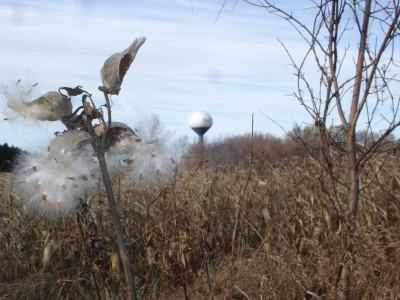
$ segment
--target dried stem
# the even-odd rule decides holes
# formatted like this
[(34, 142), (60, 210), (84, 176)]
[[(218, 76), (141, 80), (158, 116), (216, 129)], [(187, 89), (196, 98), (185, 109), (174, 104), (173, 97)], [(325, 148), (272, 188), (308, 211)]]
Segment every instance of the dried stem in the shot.
[(234, 229), (232, 237), (232, 255), (231, 259), (230, 276), (230, 285), (231, 283), (230, 292), (230, 299), (232, 300), (233, 298), (233, 266), (234, 254), (235, 240), (237, 228), (238, 223), (240, 214), (241, 208), (246, 190), (251, 177), (251, 174), (253, 162), (253, 150), (254, 120), (254, 112), (252, 115), (252, 137), (251, 141), (250, 160), (250, 164), (247, 178), (239, 204), (239, 205), (238, 209), (236, 213), (236, 217)]
[[(109, 98), (107, 92), (104, 92), (108, 114), (108, 121), (107, 128), (104, 130), (101, 142), (97, 140), (97, 138), (92, 141), (93, 150), (98, 153), (98, 159), (103, 180), (106, 191), (109, 206), (112, 220), (117, 234), (117, 238), (120, 255), (124, 268), (130, 296), (132, 300), (137, 300), (133, 268), (131, 264), (131, 260), (125, 240), (116, 202), (107, 166), (105, 158), (105, 151), (108, 132), (111, 126), (111, 110)], [(91, 119), (88, 115), (88, 128), (93, 137), (93, 130), (91, 126)]]

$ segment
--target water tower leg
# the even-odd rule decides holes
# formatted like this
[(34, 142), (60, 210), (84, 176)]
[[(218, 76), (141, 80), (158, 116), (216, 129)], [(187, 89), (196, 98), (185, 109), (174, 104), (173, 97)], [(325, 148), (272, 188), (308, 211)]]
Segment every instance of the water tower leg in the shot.
[(203, 135), (198, 135), (198, 142), (199, 144), (203, 144)]

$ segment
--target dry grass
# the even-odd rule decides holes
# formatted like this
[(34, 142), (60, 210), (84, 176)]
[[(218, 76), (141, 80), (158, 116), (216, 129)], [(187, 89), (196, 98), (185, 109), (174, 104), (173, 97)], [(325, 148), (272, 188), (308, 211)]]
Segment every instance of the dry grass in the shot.
[[(184, 286), (189, 299), (229, 299), (230, 281), (229, 277), (232, 235), (237, 207), (247, 176), (247, 170), (234, 167), (209, 168), (204, 164), (199, 168), (178, 174), (174, 180), (153, 182), (128, 182), (121, 176), (114, 176), (113, 183), (127, 244), (132, 257), (138, 291), (143, 299), (184, 299)], [(294, 157), (272, 165), (262, 161), (258, 162), (245, 194), (234, 257), (234, 299), (313, 299), (308, 290), (326, 299), (334, 299), (335, 289), (341, 258), (340, 244), (341, 228), (339, 220), (319, 185), (319, 167), (308, 157), (302, 159)], [(96, 299), (95, 288), (89, 272), (85, 267), (85, 247), (74, 215), (51, 223), (28, 213), (19, 198), (11, 192), (13, 183), (8, 174), (2, 173), (0, 177), (1, 206), (0, 211), (0, 294), (3, 299)], [(361, 191), (353, 264), (351, 299), (396, 299), (400, 293), (399, 266), (400, 261), (399, 202), (399, 158), (393, 155), (386, 158), (377, 155), (361, 177), (363, 183), (372, 179), (373, 183)], [(98, 226), (104, 249), (103, 269), (106, 274), (96, 273), (102, 299), (127, 299), (127, 293), (104, 189), (99, 185), (98, 191), (87, 197), (89, 208)], [(373, 174), (384, 158), (387, 162), (378, 178)], [(345, 203), (346, 189), (338, 187), (340, 200)]]

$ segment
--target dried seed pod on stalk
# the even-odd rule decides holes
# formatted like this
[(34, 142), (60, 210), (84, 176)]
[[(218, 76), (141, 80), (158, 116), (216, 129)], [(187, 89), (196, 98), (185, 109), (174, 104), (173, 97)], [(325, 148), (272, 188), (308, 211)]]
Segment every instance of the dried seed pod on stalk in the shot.
[[(10, 88), (3, 88), (3, 93), (6, 99), (6, 112), (11, 111), (20, 116), (37, 121), (62, 121), (68, 130), (54, 139), (47, 147), (42, 147), (41, 151), (22, 152), (19, 156), (15, 167), (16, 189), (29, 208), (40, 215), (50, 218), (54, 218), (69, 212), (77, 212), (77, 218), (87, 216), (84, 221), (89, 230), (93, 255), (89, 258), (96, 264), (102, 262), (101, 240), (96, 237), (97, 229), (92, 218), (88, 215), (84, 205), (79, 199), (86, 192), (91, 193), (94, 182), (95, 172), (100, 169), (104, 183), (110, 208), (110, 212), (116, 231), (121, 259), (123, 263), (129, 288), (129, 293), (132, 299), (137, 300), (133, 272), (118, 213), (105, 158), (105, 153), (111, 148), (124, 140), (135, 143), (138, 141), (134, 131), (124, 124), (120, 123), (114, 123), (109, 131), (110, 135), (108, 140), (98, 138), (104, 130), (104, 126), (98, 126), (94, 135), (92, 121), (98, 119), (105, 123), (102, 111), (96, 109), (90, 94), (84, 91), (79, 85), (75, 88), (61, 87), (58, 92), (48, 92), (32, 102), (30, 92), (37, 84), (33, 85), (21, 86), (19, 81)], [(108, 112), (108, 122), (111, 122), (111, 112), (109, 94), (118, 94), (124, 77), (145, 39), (144, 37), (135, 40), (133, 44), (123, 52), (112, 55), (105, 63), (101, 71), (101, 75), (104, 86), (98, 88), (103, 91)], [(85, 93), (82, 97), (82, 105), (72, 113), (72, 105), (69, 98), (61, 93), (61, 89), (65, 90), (70, 98)], [(125, 154), (131, 149), (123, 147), (117, 151)], [(85, 100), (88, 96), (92, 102), (93, 107)], [(83, 107), (84, 113), (77, 114)], [(9, 120), (6, 113), (5, 120)], [(96, 287), (99, 299), (99, 291)]]
[(85, 192), (90, 192), (94, 182), (93, 176), (98, 168), (97, 159), (91, 156), (93, 153), (90, 143), (92, 137), (87, 132), (74, 130), (63, 134), (56, 137), (46, 148), (42, 148), (41, 151), (21, 153), (16, 161), (15, 171), (16, 183), (15, 187), (17, 191), (26, 202), (27, 206), (36, 212), (49, 218), (54, 218), (62, 215), (67, 212), (74, 212), (77, 205), (77, 199)]
[(43, 105), (50, 106), (50, 111), (45, 112), (43, 109), (43, 114), (39, 120), (55, 121), (59, 120), (65, 116), (72, 114), (72, 106), (71, 101), (68, 97), (64, 96), (59, 93), (54, 91), (50, 91), (33, 101), (31, 105)]
[[(119, 142), (123, 139), (131, 137), (137, 137), (133, 130), (127, 125), (123, 123), (119, 122), (111, 122), (111, 125), (109, 131), (108, 140), (106, 141), (108, 148), (113, 145), (117, 144)], [(103, 135), (105, 128), (104, 124), (100, 124), (94, 127), (94, 132), (96, 136), (101, 137)], [(108, 122), (105, 122), (106, 126), (108, 125)]]
[(50, 91), (43, 95), (32, 101), (32, 96), (37, 85), (26, 84), (20, 81), (17, 82), (2, 89), (3, 101), (5, 101), (4, 105), (2, 105), (3, 109), (4, 119), (13, 123), (20, 124), (27, 124), (32, 123), (37, 125), (39, 121), (57, 121), (72, 113), (72, 105), (69, 98), (54, 91)]
[(140, 38), (135, 40), (127, 49), (120, 53), (116, 53), (106, 60), (101, 70), (101, 76), (103, 84), (108, 90), (108, 94), (114, 94), (118, 95), (120, 90), (123, 79), (135, 57), (142, 44), (144, 43), (146, 39), (144, 36)]
[[(112, 122), (110, 128), (106, 147), (108, 151), (106, 155), (109, 168), (112, 171), (120, 171), (121, 167), (127, 172), (129, 177), (136, 179), (148, 178), (152, 178), (159, 175), (164, 176), (173, 174), (172, 169), (175, 162), (169, 154), (166, 145), (175, 134), (171, 132), (164, 133), (164, 131), (149, 133), (145, 125), (139, 130), (130, 128), (128, 125), (118, 122)], [(104, 131), (104, 125), (100, 124), (93, 129), (97, 136), (101, 137)]]

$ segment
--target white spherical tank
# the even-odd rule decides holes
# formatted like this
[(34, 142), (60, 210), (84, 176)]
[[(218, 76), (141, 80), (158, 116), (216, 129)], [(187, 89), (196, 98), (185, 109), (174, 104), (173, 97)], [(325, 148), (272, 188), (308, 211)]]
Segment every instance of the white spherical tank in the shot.
[(210, 129), (213, 124), (213, 120), (210, 114), (203, 110), (198, 110), (190, 116), (189, 119), (188, 123), (191, 128), (198, 134), (199, 138), (199, 142), (202, 142), (203, 138), (203, 135)]

